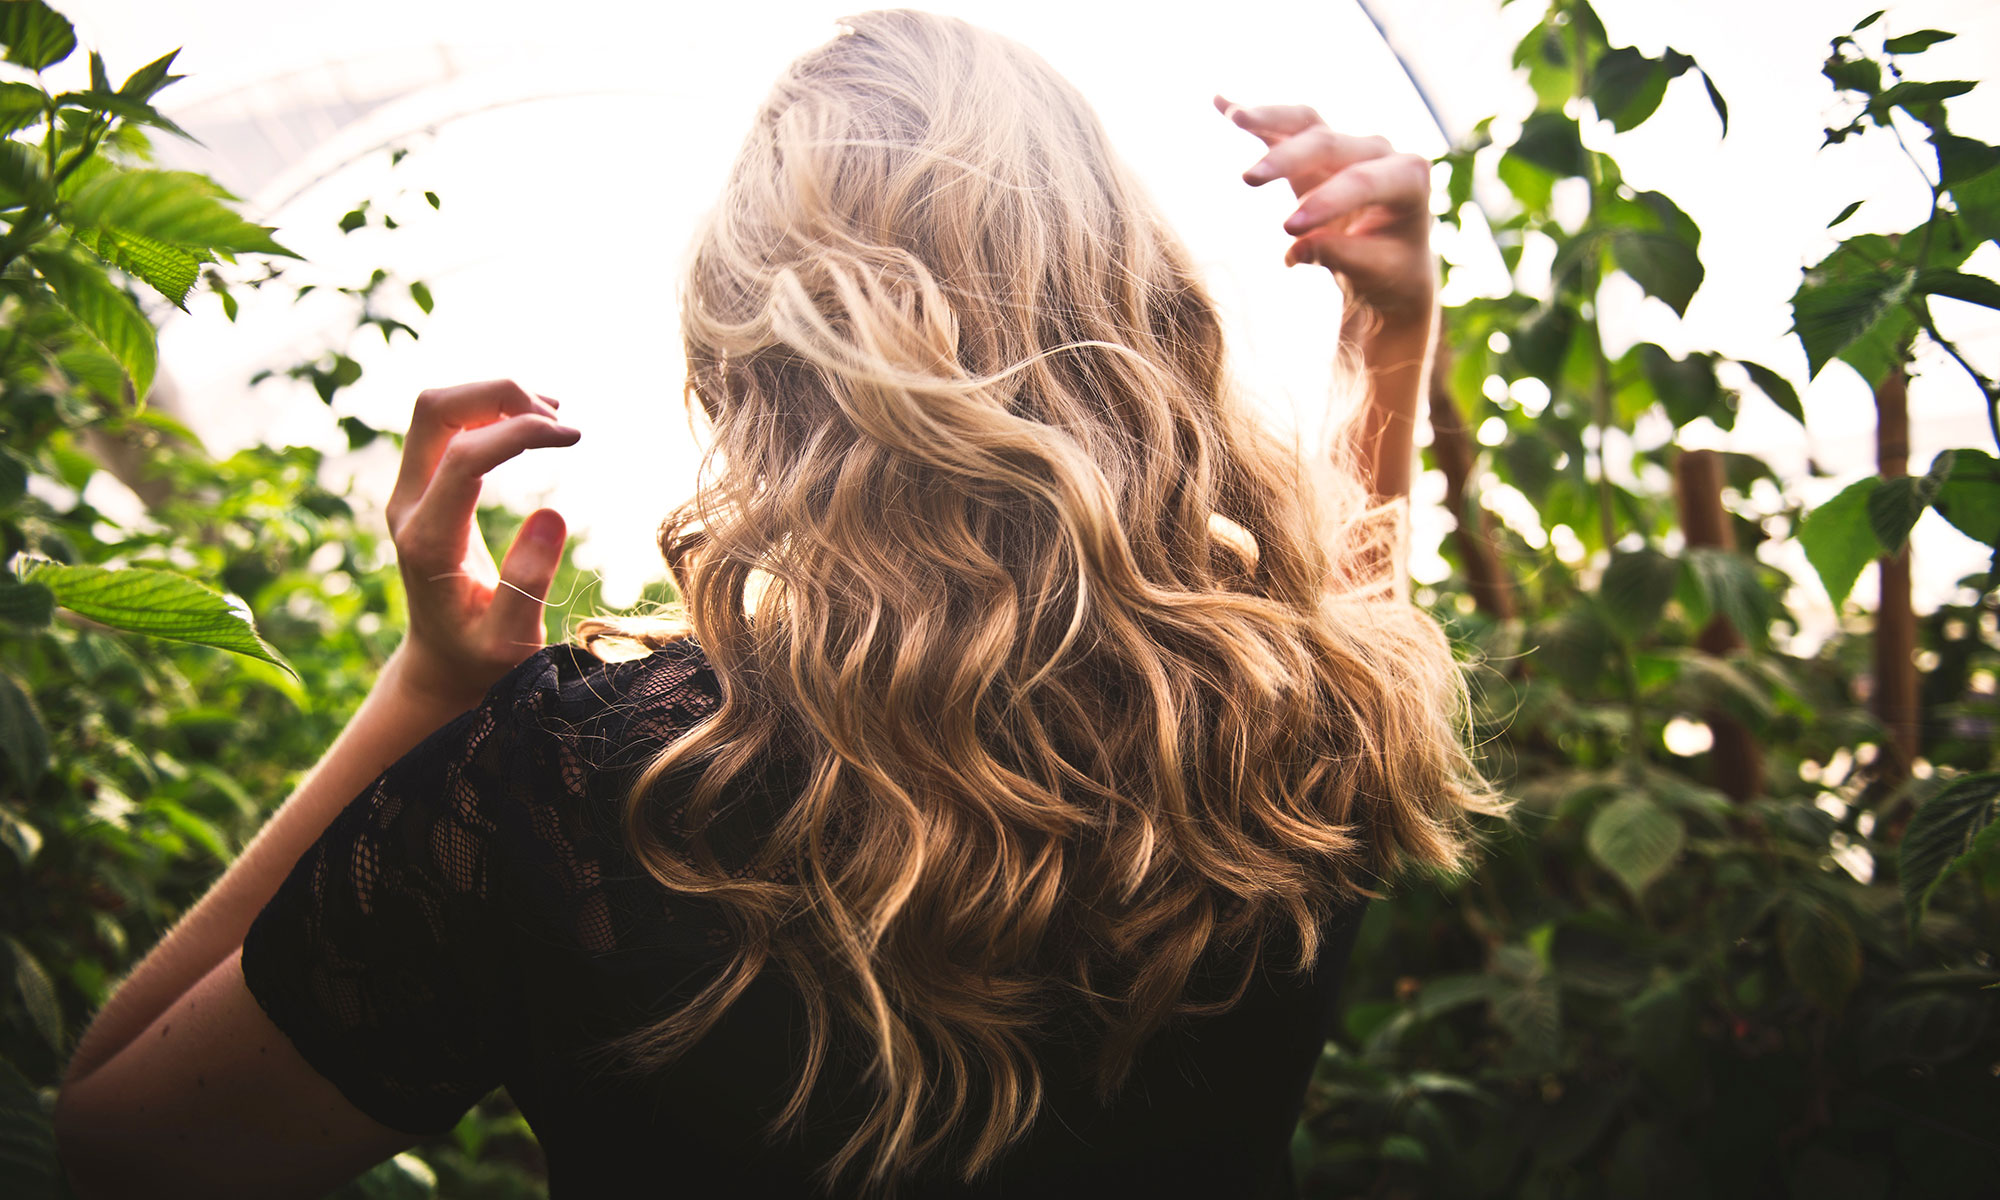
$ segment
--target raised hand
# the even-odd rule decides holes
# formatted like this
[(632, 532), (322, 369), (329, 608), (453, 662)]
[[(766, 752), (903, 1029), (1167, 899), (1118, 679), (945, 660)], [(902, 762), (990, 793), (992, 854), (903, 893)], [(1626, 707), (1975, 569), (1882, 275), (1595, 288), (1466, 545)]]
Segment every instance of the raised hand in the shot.
[(484, 474), (530, 448), (569, 446), (581, 437), (580, 431), (556, 421), (557, 402), (532, 394), (512, 381), (491, 381), (425, 391), (417, 399), (397, 482), (388, 505), (388, 519), (408, 597), (411, 624), (400, 654), (404, 681), (423, 695), (459, 710), (475, 705), (489, 686), (544, 644), (543, 602), (557, 570), (566, 533), (563, 517), (545, 508), (527, 517), (498, 569), (474, 520)]
[(1281, 178), (1287, 180), (1301, 203), (1283, 226), (1295, 239), (1286, 254), (1286, 264), (1316, 263), (1330, 269), (1350, 302), (1370, 308), (1385, 321), (1428, 322), (1437, 291), (1435, 259), (1429, 244), (1432, 216), (1429, 206), (1431, 164), (1422, 156), (1399, 153), (1382, 137), (1358, 137), (1332, 131), (1312, 108), (1301, 106), (1240, 107), (1217, 95), (1216, 109), (1266, 144), (1267, 154), (1242, 174), (1245, 182), (1257, 187)]

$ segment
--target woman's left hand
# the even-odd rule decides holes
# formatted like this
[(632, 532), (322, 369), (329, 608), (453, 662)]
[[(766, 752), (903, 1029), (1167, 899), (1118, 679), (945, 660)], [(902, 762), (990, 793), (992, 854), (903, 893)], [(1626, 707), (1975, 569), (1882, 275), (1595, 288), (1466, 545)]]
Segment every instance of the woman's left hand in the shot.
[(533, 512), (524, 522), (498, 569), (475, 521), (482, 479), (489, 470), (531, 448), (568, 446), (580, 439), (581, 432), (556, 421), (556, 403), (509, 381), (488, 381), (426, 391), (418, 397), (387, 516), (408, 598), (410, 629), (398, 653), (401, 682), (427, 703), (458, 712), (476, 705), (489, 687), (545, 643), (543, 602), (559, 565), (566, 534), (564, 518), (550, 508)]
[(1382, 137), (1360, 137), (1333, 132), (1312, 108), (1301, 106), (1240, 107), (1217, 95), (1216, 108), (1268, 146), (1266, 155), (1243, 173), (1244, 181), (1256, 187), (1283, 177), (1301, 202), (1283, 228), (1295, 238), (1285, 263), (1315, 262), (1331, 270), (1350, 302), (1362, 304), (1390, 323), (1428, 324), (1437, 291), (1435, 256), (1430, 247), (1430, 161), (1418, 155), (1399, 153)]

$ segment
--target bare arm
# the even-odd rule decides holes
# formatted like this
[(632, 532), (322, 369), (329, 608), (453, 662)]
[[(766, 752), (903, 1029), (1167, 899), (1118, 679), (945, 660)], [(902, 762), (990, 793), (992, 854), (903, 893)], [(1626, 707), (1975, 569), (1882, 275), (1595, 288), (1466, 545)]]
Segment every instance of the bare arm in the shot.
[(410, 630), (357, 713), (310, 775), (224, 875), (121, 984), (89, 1027), (68, 1067), (56, 1106), (56, 1130), (64, 1163), (80, 1195), (315, 1195), (415, 1140), (362, 1114), (303, 1060), (248, 993), (238, 958), (245, 934), (292, 869), (347, 804), (430, 733), (478, 703), (488, 687), (544, 643), (541, 603), (557, 568), (565, 533), (560, 515), (533, 513), (498, 569), (472, 523), (484, 473), (531, 447), (571, 445), (579, 433), (554, 421), (554, 404), (505, 382), (429, 391), (418, 402), (389, 516), (409, 598)]

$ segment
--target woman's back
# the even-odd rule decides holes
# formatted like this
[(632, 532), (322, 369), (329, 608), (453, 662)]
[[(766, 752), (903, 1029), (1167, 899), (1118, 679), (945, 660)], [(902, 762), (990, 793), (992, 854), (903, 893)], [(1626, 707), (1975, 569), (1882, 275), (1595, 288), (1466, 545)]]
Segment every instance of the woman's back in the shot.
[[(663, 892), (622, 847), (618, 806), (635, 768), (719, 704), (719, 687), (697, 646), (683, 642), (638, 660), (608, 664), (573, 646), (538, 653), (491, 692), (486, 704), (435, 735), (346, 813), (295, 870), (244, 943), (244, 975), (255, 997), (320, 1072), (397, 1128), (448, 1128), (466, 1104), (504, 1083), (546, 1149), (553, 1196), (619, 1196), (656, 1188), (684, 1195), (800, 1197), (864, 1115), (869, 1060), (857, 1045), (836, 1049), (797, 1136), (770, 1143), (767, 1126), (786, 1103), (807, 1046), (803, 1003), (779, 972), (766, 971), (671, 1068), (643, 1080), (600, 1070), (600, 1042), (660, 1009), (683, 1005), (726, 960), (731, 937), (713, 907)], [(1036, 1126), (973, 1185), (944, 1170), (916, 1177), (898, 1194), (913, 1197), (1166, 1195), (1272, 1197), (1291, 1195), (1289, 1143), (1308, 1076), (1322, 1048), (1361, 909), (1344, 909), (1328, 927), (1315, 970), (1295, 975), (1271, 952), (1233, 1009), (1173, 1026), (1145, 1045), (1127, 1082), (1107, 1105), (1097, 1100), (1090, 1029), (1080, 1020), (1041, 1049), (1045, 1096)], [(774, 762), (740, 800), (745, 821), (729, 835), (749, 840), (789, 802), (789, 772)]]

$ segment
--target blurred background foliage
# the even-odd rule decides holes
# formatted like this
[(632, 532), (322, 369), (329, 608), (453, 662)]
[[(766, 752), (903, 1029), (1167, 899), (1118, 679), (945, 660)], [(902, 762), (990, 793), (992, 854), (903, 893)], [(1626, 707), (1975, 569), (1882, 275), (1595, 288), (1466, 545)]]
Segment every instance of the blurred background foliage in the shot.
[[(1293, 1150), (1306, 1197), (1940, 1196), (1985, 1193), (2000, 1174), (2000, 1029), (1996, 1029), (2000, 800), (2000, 577), (1986, 571), (1931, 614), (1910, 611), (1907, 533), (1927, 509), (2000, 555), (2000, 433), (1909, 473), (1910, 359), (1924, 345), (1970, 376), (1994, 411), (2000, 394), (1931, 321), (1933, 298), (2000, 308), (2000, 284), (1961, 268), (2000, 231), (2000, 150), (1950, 129), (1948, 103), (1974, 82), (1921, 80), (1922, 52), (1949, 31), (1886, 32), (1875, 17), (1830, 46), (1825, 73), (1848, 115), (1825, 138), (1897, 138), (1931, 201), (1928, 219), (1900, 235), (1853, 235), (1806, 272), (1792, 310), (1811, 370), (1858, 370), (1877, 394), (1880, 471), (1810, 511), (1761, 458), (1679, 448), (1676, 431), (1701, 418), (1727, 430), (1746, 387), (1801, 417), (1798, 384), (1766, 366), (1642, 343), (1613, 356), (1596, 326), (1599, 287), (1617, 273), (1680, 313), (1703, 283), (1699, 227), (1666, 195), (1629, 186), (1584, 120), (1634, 129), (1692, 72), (1726, 137), (1728, 102), (1687, 55), (1612, 46), (1588, 3), (1556, 0), (1514, 54), (1540, 105), (1504, 145), (1487, 122), (1443, 160), (1454, 224), (1488, 170), (1504, 185), (1505, 204), (1483, 212), (1510, 270), (1542, 238), (1555, 246), (1548, 283), (1449, 309), (1434, 377), (1426, 464), (1446, 476), (1454, 575), (1420, 593), (1468, 651), (1484, 761), (1520, 807), (1473, 879), (1414, 884), (1370, 912), (1350, 973), (1349, 1004), (1312, 1087)], [(288, 288), (286, 251), (203, 176), (149, 169), (146, 128), (176, 132), (151, 99), (172, 81), (170, 54), (114, 86), (94, 54), (89, 90), (51, 94), (38, 72), (78, 51), (67, 21), (36, 0), (0, 4), (0, 35), (17, 75), (0, 89), (0, 534), (12, 566), (0, 595), (0, 1193), (62, 1195), (45, 1115), (67, 1051), (110, 987), (205, 889), (342, 727), (399, 635), (401, 598), (387, 538), (328, 479), (318, 450), (259, 446), (220, 460), (144, 397), (156, 371), (155, 318), (205, 284), (232, 314), (242, 289)], [(354, 1181), (341, 1197), (545, 1195), (539, 1147), (503, 1090), (438, 1138)], [(1802, 637), (1796, 587), (1759, 550), (1795, 538), (1838, 607), (1870, 561), (1882, 579), (1876, 610), (1847, 605), (1832, 637)], [(355, 335), (420, 336), (430, 290), (383, 267), (348, 287)], [(327, 404), (361, 377), (349, 347), (327, 346), (268, 372), (308, 381)], [(549, 630), (601, 603), (591, 576), (565, 563)], [(144, 515), (112, 518), (84, 498), (101, 471), (140, 497)], [(1497, 519), (1491, 494), (1506, 488), (1532, 507), (1533, 521)], [(519, 515), (489, 508), (481, 523), (503, 545)], [(340, 221), (346, 231), (386, 219), (362, 201)], [(353, 447), (391, 435), (346, 419)], [(1588, 205), (1557, 214), (1577, 180)]]

